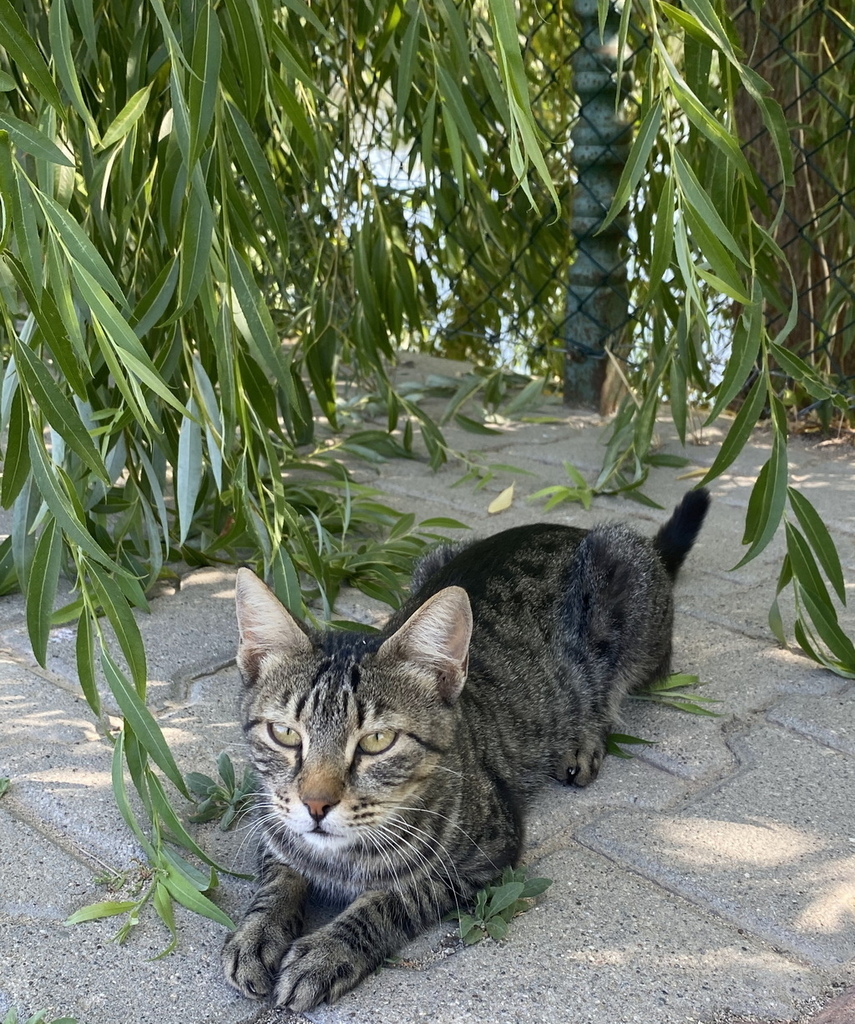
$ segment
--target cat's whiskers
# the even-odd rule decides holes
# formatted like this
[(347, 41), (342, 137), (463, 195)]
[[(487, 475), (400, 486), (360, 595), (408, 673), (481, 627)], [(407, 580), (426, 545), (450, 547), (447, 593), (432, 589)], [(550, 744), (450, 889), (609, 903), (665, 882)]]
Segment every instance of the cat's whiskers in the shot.
[(247, 824), (238, 826), (236, 830), (245, 832), (235, 856), (239, 857), (246, 845), (258, 835), (263, 836), (270, 832), (276, 833), (283, 824), (282, 811), (269, 801), (260, 799), (252, 819)]
[(273, 823), (279, 819), (278, 812), (268, 810), (263, 813), (256, 811), (249, 820), (244, 823), (237, 825), (234, 830), (236, 834), (244, 833), (241, 842), (241, 849), (248, 840), (267, 826)]
[[(368, 840), (389, 871), (390, 878), (394, 879), (394, 888), (403, 895), (403, 887), (393, 858), (388, 854), (384, 848), (382, 835), (370, 826), (366, 826), (364, 830), (360, 832), (360, 841)], [(410, 871), (414, 886), (416, 883), (415, 876), (410, 866), (406, 865)]]
[[(389, 826), (398, 823), (387, 821), (374, 826), (376, 834), (388, 842), (390, 846), (399, 849), (402, 842), (412, 850), (416, 864), (422, 867), (423, 873), (421, 880), (427, 883), (430, 887), (436, 912), (437, 920), (441, 920), (442, 914), (440, 899), (437, 890), (436, 881), (433, 876), (434, 864), (427, 856), (405, 837), (390, 831)], [(412, 866), (404, 859), (413, 881), (413, 891), (419, 893), (419, 885)], [(457, 894), (449, 877), (449, 888), (457, 903)], [(440, 858), (439, 862), (448, 877), (447, 871)]]
[[(453, 855), (448, 849), (435, 835), (417, 827), (407, 820), (394, 814), (385, 820), (384, 824), (399, 830), (405, 829), (411, 837), (420, 837), (424, 845), (428, 847), (434, 855), (434, 859), (442, 869), (447, 881), (449, 890), (453, 896), (458, 907), (458, 896), (463, 897), (465, 887), (457, 869)], [(422, 851), (416, 851), (422, 859), (425, 866), (429, 868), (429, 874), (433, 869), (433, 865)], [(446, 859), (451, 866), (457, 879), (458, 889), (455, 885), (448, 870)], [(415, 849), (402, 834), (399, 838)]]
[(445, 820), (450, 826), (460, 832), (485, 859), (495, 870), (498, 875), (500, 869), (491, 858), (467, 831), (454, 820), (441, 812), (432, 810), (424, 807), (411, 807), (398, 805), (394, 810), (403, 811), (408, 811), (417, 813), (430, 814)]

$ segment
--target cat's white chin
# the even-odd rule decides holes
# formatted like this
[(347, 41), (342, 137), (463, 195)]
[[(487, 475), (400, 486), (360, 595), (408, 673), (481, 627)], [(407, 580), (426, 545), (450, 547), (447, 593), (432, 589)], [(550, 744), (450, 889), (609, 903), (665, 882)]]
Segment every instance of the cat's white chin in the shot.
[(349, 837), (335, 834), (319, 830), (315, 830), (302, 833), (301, 838), (314, 852), (330, 853), (341, 849), (350, 845), (351, 841)]

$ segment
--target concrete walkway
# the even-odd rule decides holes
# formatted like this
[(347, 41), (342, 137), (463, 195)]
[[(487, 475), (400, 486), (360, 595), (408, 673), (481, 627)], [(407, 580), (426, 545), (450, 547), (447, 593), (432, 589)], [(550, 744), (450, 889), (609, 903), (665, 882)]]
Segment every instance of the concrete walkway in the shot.
[[(596, 784), (583, 791), (549, 787), (532, 810), (525, 861), (554, 883), (532, 910), (515, 921), (506, 940), (460, 949), (445, 925), (406, 953), (401, 965), (382, 970), (340, 1003), (299, 1018), (261, 1008), (235, 995), (222, 980), (218, 954), (226, 931), (210, 921), (179, 911), (180, 949), (156, 961), (169, 936), (149, 910), (124, 946), (112, 942), (116, 920), (66, 927), (62, 922), (75, 908), (112, 895), (99, 878), (113, 871), (144, 875), (144, 858), (115, 809), (110, 784), (110, 748), (99, 737), (76, 683), (73, 630), (54, 630), (47, 672), (29, 655), (21, 597), (0, 599), (0, 775), (12, 778), (0, 807), (0, 1016), (16, 1006), (22, 1021), (39, 1009), (76, 1018), (79, 1024), (267, 1024), (308, 1019), (319, 1024), (536, 1024), (684, 1024), (722, 1020), (855, 1022), (855, 870), (855, 686), (776, 646), (765, 622), (782, 553), (780, 537), (757, 560), (737, 571), (747, 496), (770, 447), (761, 429), (735, 465), (713, 485), (712, 512), (677, 586), (675, 670), (699, 674), (722, 717), (706, 718), (635, 700), (627, 705), (624, 731), (656, 742), (627, 760), (609, 757)], [(381, 488), (390, 504), (419, 516), (454, 516), (483, 533), (542, 518), (585, 526), (604, 520), (627, 520), (650, 534), (667, 514), (618, 499), (598, 499), (590, 512), (566, 503), (548, 513), (525, 497), (547, 484), (563, 483), (565, 459), (593, 480), (602, 461), (602, 421), (552, 408), (561, 422), (513, 424), (491, 438), (449, 430), (452, 445), (532, 473), (501, 473), (481, 491), (463, 483), (459, 464), (434, 474), (419, 460), (357, 466), (358, 479)], [(179, 589), (159, 597), (141, 623), (149, 656), (151, 702), (182, 769), (214, 774), (217, 755), (225, 749), (240, 763), (232, 572), (206, 569), (186, 573)], [(851, 595), (855, 578), (855, 479), (852, 444), (793, 439), (793, 479), (815, 503), (838, 542)], [(252, 834), (246, 824), (230, 834), (206, 824), (195, 832), (215, 858), (240, 870), (252, 869)], [(658, 469), (645, 490), (669, 510), (693, 480), (677, 480), (678, 470)], [(224, 875), (215, 900), (235, 918), (249, 897), (250, 884)], [(698, 468), (711, 465), (723, 432), (709, 429), (695, 436), (685, 452)], [(380, 607), (352, 592), (342, 601), (341, 617), (376, 620)], [(487, 504), (515, 478), (514, 504), (499, 515), (488, 515)], [(660, 424), (663, 452), (681, 452), (668, 423)]]

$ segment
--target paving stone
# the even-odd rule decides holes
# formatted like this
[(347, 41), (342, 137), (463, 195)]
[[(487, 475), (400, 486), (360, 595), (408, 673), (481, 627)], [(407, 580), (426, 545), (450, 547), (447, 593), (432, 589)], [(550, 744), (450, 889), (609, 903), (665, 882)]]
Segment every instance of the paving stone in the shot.
[[(164, 1021), (199, 1022), (212, 1020), (228, 1024), (247, 1018), (251, 1005), (228, 989), (222, 979), (218, 956), (225, 932), (222, 927), (178, 908), (177, 919), (181, 940), (178, 951), (164, 960), (153, 960), (170, 939), (167, 932), (151, 912), (142, 914), (141, 923), (122, 947), (112, 941), (119, 918), (66, 927), (62, 921), (83, 905), (112, 897), (83, 864), (64, 853), (24, 823), (8, 815), (0, 805), (0, 849), (4, 850), (3, 869), (0, 873), (0, 919), (3, 931), (0, 946), (0, 1018), (13, 1006), (23, 1021), (38, 1010), (49, 1010), (48, 1018), (65, 1014), (77, 1018), (81, 1024), (157, 1024)], [(232, 909), (227, 898), (222, 900), (228, 911)]]
[(855, 688), (848, 686), (844, 691), (834, 696), (790, 696), (778, 702), (766, 713), (769, 720), (804, 736), (809, 737), (826, 746), (850, 755), (855, 755)]
[(696, 691), (700, 695), (721, 701), (711, 709), (725, 715), (738, 715), (765, 708), (782, 694), (833, 694), (846, 687), (846, 681), (823, 669), (799, 653), (783, 650), (773, 643), (755, 640), (694, 613), (680, 604), (676, 615), (673, 664), (676, 671), (698, 675), (704, 685)]
[(425, 1021), (450, 1024), (501, 1020), (502, 1024), (556, 1024), (683, 1024), (691, 1020), (709, 1020), (719, 1008), (788, 1017), (795, 1002), (811, 991), (804, 967), (775, 953), (761, 942), (742, 936), (716, 919), (615, 866), (606, 859), (576, 846), (538, 862), (537, 873), (554, 881), (533, 910), (516, 919), (503, 943), (485, 941), (431, 967), (425, 974), (399, 970), (383, 970), (332, 1007), (313, 1011), (309, 1016), (319, 1024), (414, 1024)]
[[(230, 662), (234, 657), (238, 637), (234, 611), (234, 570), (206, 568), (190, 572), (182, 579), (179, 591), (151, 600), (151, 614), (136, 613), (148, 659), (148, 705), (155, 711), (169, 701), (180, 700), (190, 680)], [(76, 685), (77, 675), (75, 647), (76, 632), (74, 627), (60, 627), (53, 630), (48, 648), (47, 669)], [(0, 642), (15, 651), (19, 657), (34, 664), (25, 625), (22, 623), (3, 632)], [(102, 678), (99, 683), (104, 702), (115, 711), (112, 698)], [(113, 652), (119, 662), (123, 660), (117, 644), (113, 644)]]
[[(180, 950), (162, 961), (154, 959), (168, 943), (168, 933), (151, 920), (139, 927), (122, 947), (111, 941), (117, 926), (115, 921), (95, 922), (69, 928), (52, 924), (17, 922), (5, 925), (0, 958), (0, 1014), (17, 1007), (22, 1022), (38, 1010), (48, 1010), (48, 1020), (61, 1015), (71, 1016), (82, 1024), (159, 1024), (163, 1022), (235, 1024), (245, 1020), (254, 1008), (236, 992), (231, 991), (224, 983), (218, 957), (224, 929), (179, 911), (177, 916), (183, 937)], [(49, 959), (43, 954), (46, 949), (52, 950)]]
[(687, 782), (634, 757), (629, 760), (609, 755), (605, 760), (596, 782), (582, 789), (551, 782), (536, 796), (527, 810), (524, 858), (527, 862), (567, 844), (578, 829), (596, 818), (617, 808), (662, 811), (684, 800), (691, 790)]
[(620, 812), (580, 830), (579, 841), (731, 921), (745, 930), (820, 966), (844, 965), (851, 959), (855, 938), (855, 840), (853, 833), (852, 794), (855, 790), (855, 759), (770, 725), (761, 725), (731, 740), (742, 767), (708, 792), (687, 803), (679, 815)]
[(11, 778), (11, 787), (3, 799), (4, 806), (19, 817), (41, 825), (68, 849), (78, 855), (119, 868), (143, 854), (120, 817), (113, 798), (111, 778), (111, 748), (98, 734), (91, 711), (83, 700), (0, 655), (0, 718), (3, 722), (0, 749), (0, 774)]
[(26, 824), (16, 819), (0, 803), (0, 849), (4, 850), (3, 869), (0, 873), (0, 921), (26, 920), (34, 926), (50, 922), (61, 923), (74, 908), (93, 898), (92, 874), (84, 865), (42, 837)]
[(286, 1010), (266, 1009), (239, 1023), (242, 1024), (300, 1024), (300, 1022), (304, 1022), (309, 1019), (301, 1015), (294, 1014)]
[[(695, 696), (712, 699), (719, 702), (708, 706), (718, 717), (692, 714), (656, 703), (631, 697), (625, 701), (619, 731), (646, 740), (653, 745), (634, 745), (630, 751), (636, 759), (694, 786), (714, 780), (737, 764), (722, 734), (723, 725), (753, 701), (753, 689), (746, 690), (740, 668), (752, 647), (756, 647), (756, 657), (761, 660), (767, 656), (768, 648), (742, 638), (739, 646), (741, 659), (737, 665), (728, 653), (735, 639), (725, 630), (696, 620), (688, 615), (678, 613), (675, 628), (674, 671), (698, 676), (704, 686), (678, 691), (690, 700)], [(770, 687), (765, 703), (776, 691)], [(752, 681), (758, 673), (751, 674)]]

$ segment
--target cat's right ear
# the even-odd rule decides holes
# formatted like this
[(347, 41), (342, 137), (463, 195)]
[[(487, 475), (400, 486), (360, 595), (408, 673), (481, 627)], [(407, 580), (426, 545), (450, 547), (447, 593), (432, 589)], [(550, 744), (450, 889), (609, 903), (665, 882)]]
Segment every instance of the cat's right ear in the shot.
[(309, 653), (312, 649), (311, 641), (296, 621), (267, 586), (247, 568), (240, 568), (237, 573), (235, 592), (237, 617), (240, 636), (240, 642), (237, 655), (237, 664), (245, 683), (251, 687), (257, 680), (263, 659), (269, 654), (275, 654), (286, 659), (300, 653)]

